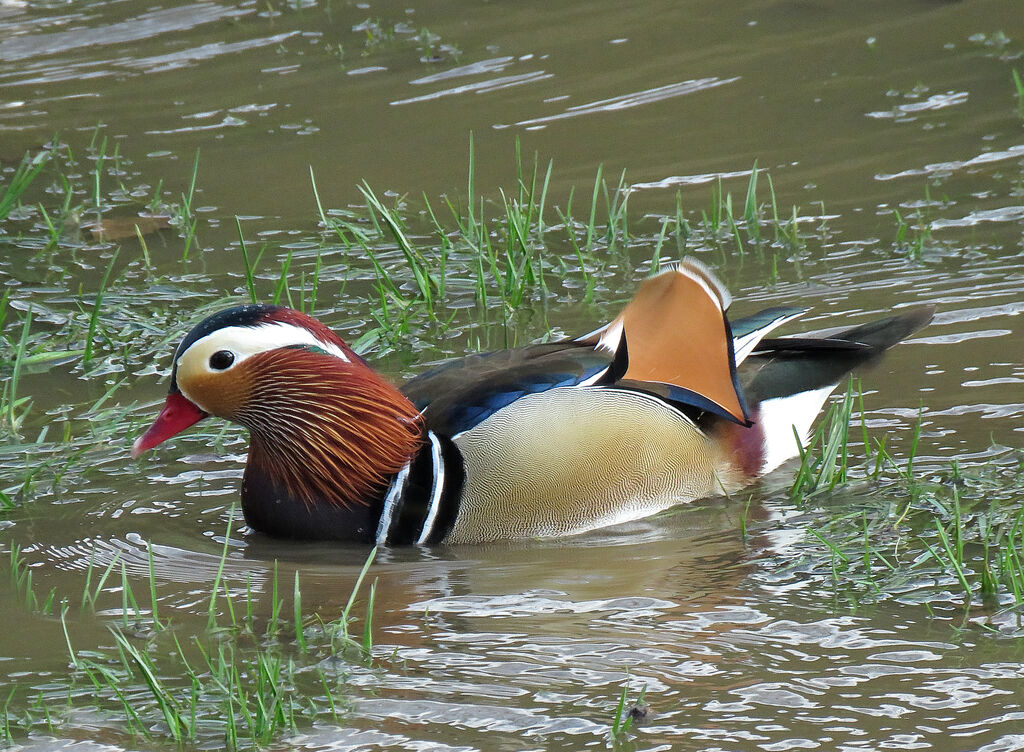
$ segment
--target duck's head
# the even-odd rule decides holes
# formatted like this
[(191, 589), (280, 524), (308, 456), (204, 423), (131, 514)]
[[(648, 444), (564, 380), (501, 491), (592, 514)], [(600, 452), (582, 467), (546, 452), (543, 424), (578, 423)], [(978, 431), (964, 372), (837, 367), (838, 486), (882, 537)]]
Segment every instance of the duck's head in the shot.
[(249, 470), (255, 464), (305, 503), (327, 502), (348, 505), (402, 467), (419, 445), (421, 430), (417, 411), (400, 392), (374, 372), (339, 336), (314, 318), (289, 308), (257, 304), (233, 307), (206, 318), (185, 335), (174, 353), (169, 392), (164, 406), (150, 428), (133, 443), (132, 455), (136, 457), (212, 414), (242, 425), (250, 430)]

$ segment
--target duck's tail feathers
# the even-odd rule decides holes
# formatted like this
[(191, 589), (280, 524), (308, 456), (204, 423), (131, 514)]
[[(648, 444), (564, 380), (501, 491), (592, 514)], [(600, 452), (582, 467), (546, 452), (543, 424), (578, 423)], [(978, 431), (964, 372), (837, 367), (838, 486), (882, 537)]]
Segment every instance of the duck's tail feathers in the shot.
[(879, 353), (905, 339), (928, 324), (934, 317), (935, 305), (926, 305), (901, 314), (870, 322), (831, 335), (827, 338), (867, 345)]
[(926, 306), (906, 313), (871, 322), (838, 332), (827, 332), (790, 338), (769, 338), (761, 340), (748, 361), (758, 369), (744, 385), (749, 397), (760, 402), (829, 387), (834, 388), (850, 370), (874, 360), (886, 350), (925, 326), (934, 316), (934, 307)]
[(920, 329), (932, 319), (934, 308), (929, 306), (827, 335), (763, 339), (748, 360), (743, 379), (746, 393), (755, 412), (754, 422), (759, 425), (763, 436), (764, 458), (760, 473), (769, 472), (784, 461), (798, 454), (796, 435), (802, 444), (806, 443), (812, 425), (825, 401), (851, 370), (874, 360), (887, 349)]

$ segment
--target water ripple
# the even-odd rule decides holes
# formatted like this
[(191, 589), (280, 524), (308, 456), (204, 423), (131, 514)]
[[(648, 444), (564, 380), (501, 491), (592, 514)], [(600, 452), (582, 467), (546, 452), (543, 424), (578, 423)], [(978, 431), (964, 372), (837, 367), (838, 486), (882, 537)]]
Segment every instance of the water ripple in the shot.
[[(627, 187), (626, 191), (653, 189), (660, 189), (707, 184), (719, 180), (744, 177), (749, 177), (753, 171), (748, 169), (728, 172), (718, 172), (689, 175), (669, 176), (657, 181), (635, 183)], [(813, 219), (820, 219), (819, 216)]]
[(509, 56), (504, 56), (474, 62), (466, 65), (458, 66), (433, 74), (414, 79), (409, 84), (419, 85), (444, 81), (467, 76), (499, 72), (505, 70), (516, 58)]
[(481, 705), (421, 700), (378, 699), (358, 702), (355, 710), (366, 717), (388, 720), (400, 719), (414, 724), (435, 723), (490, 731), (519, 732), (528, 735), (560, 733), (604, 735), (608, 727), (582, 718), (567, 717), (555, 718), (534, 711), (506, 706)]
[(866, 113), (867, 117), (878, 119), (899, 119), (904, 122), (914, 119), (906, 116), (912, 113), (930, 110), (938, 110), (966, 103), (969, 96), (969, 92), (948, 92), (948, 93), (934, 95), (923, 101), (897, 105), (892, 110), (876, 111)]
[(144, 73), (164, 72), (181, 68), (219, 56), (276, 45), (298, 33), (287, 32), (266, 37), (234, 42), (216, 42), (154, 56), (137, 58), (127, 56), (107, 59), (101, 58), (73, 62), (65, 59), (44, 62), (36, 61), (21, 65), (8, 72), (0, 72), (0, 79), (12, 86), (21, 86), (50, 84), (58, 81), (91, 79), (125, 75), (125, 71), (138, 71)]
[(411, 604), (408, 609), (412, 611), (424, 611), (486, 617), (504, 616), (511, 617), (534, 614), (614, 612), (637, 617), (652, 615), (677, 606), (672, 602), (656, 598), (628, 597), (573, 602), (528, 592), (521, 594), (494, 596), (456, 596), (432, 599)]
[(561, 120), (602, 112), (611, 112), (629, 109), (656, 102), (718, 87), (738, 81), (739, 77), (723, 79), (716, 77), (710, 77), (684, 81), (620, 95), (579, 105), (572, 106), (560, 113), (517, 121), (516, 126), (538, 126)]
[(401, 105), (439, 99), (443, 97), (472, 92), (478, 94), (535, 82), (550, 78), (554, 75), (541, 70), (532, 72), (495, 78), (463, 85), (409, 98), (391, 101), (390, 105)]
[(241, 9), (208, 2), (202, 2), (146, 12), (131, 19), (94, 27), (83, 26), (65, 31), (17, 36), (0, 41), (0, 60), (14, 61), (50, 55), (99, 46), (115, 45), (150, 39), (160, 34), (183, 31), (220, 20), (240, 17), (253, 14), (254, 8)]
[(982, 153), (963, 161), (951, 161), (928, 164), (922, 168), (905, 170), (897, 173), (880, 173), (875, 175), (876, 180), (885, 181), (908, 177), (937, 174), (946, 174), (967, 168), (1003, 161), (1021, 158), (1024, 154), (1024, 144), (1018, 144), (1003, 150)]
[(983, 222), (1015, 222), (1024, 219), (1024, 206), (1014, 205), (994, 209), (973, 211), (961, 218), (953, 219), (939, 219), (932, 221), (930, 226), (934, 230), (955, 227), (961, 228), (973, 226)]

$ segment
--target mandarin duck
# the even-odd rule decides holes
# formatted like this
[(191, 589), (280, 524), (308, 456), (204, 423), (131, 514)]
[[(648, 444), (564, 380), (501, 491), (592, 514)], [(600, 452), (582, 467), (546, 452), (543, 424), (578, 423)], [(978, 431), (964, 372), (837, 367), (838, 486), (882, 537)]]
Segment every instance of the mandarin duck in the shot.
[(211, 414), (247, 427), (251, 446), (240, 488), (246, 524), (271, 536), (400, 544), (469, 543), (529, 537), (565, 536), (648, 516), (679, 503), (736, 491), (798, 454), (797, 435), (805, 442), (815, 415), (846, 373), (927, 324), (933, 310), (920, 309), (823, 336), (765, 337), (770, 331), (804, 313), (804, 308), (772, 308), (732, 322), (725, 316), (732, 297), (703, 263), (689, 259), (645, 281), (619, 315), (604, 327), (578, 338), (464, 357), (446, 362), (396, 387), (380, 376), (335, 333), (311, 316), (283, 307), (256, 304), (233, 307), (206, 318), (184, 337), (174, 354), (167, 402), (150, 428), (132, 445), (135, 457)]

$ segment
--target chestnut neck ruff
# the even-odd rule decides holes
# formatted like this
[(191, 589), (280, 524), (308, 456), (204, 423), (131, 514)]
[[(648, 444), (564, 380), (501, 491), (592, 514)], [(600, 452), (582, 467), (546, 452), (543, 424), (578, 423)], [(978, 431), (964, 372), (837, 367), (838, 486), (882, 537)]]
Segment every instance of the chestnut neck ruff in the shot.
[(326, 505), (345, 507), (371, 504), (393, 477), (415, 456), (424, 442), (422, 422), (417, 410), (402, 394), (362, 363), (345, 362), (331, 355), (304, 348), (284, 348), (252, 359), (248, 400), (233, 419), (249, 429), (251, 436), (249, 462), (287, 493), (291, 500), (307, 506)]

